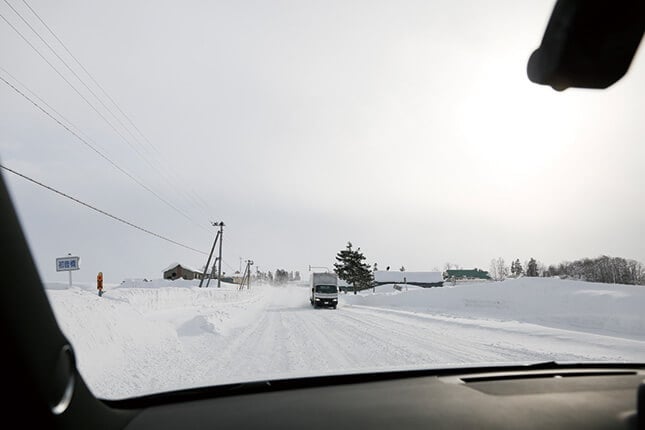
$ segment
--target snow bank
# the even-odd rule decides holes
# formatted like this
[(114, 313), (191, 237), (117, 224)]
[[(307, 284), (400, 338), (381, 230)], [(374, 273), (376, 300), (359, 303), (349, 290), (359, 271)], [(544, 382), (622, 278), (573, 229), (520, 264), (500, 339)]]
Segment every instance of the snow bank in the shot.
[(246, 326), (257, 319), (263, 310), (267, 289), (259, 285), (250, 290), (239, 290), (237, 285), (223, 283), (221, 287), (198, 288), (198, 281), (128, 280), (119, 285), (106, 286), (103, 296), (99, 298), (95, 286), (90, 283), (69, 285), (60, 283), (47, 283), (45, 288), (59, 325), (73, 346), (81, 374), (98, 397), (111, 398), (158, 392), (173, 389), (194, 387), (203, 384), (203, 377), (196, 373), (192, 375), (179, 370), (198, 366), (192, 355), (185, 348), (185, 339), (199, 335), (212, 336), (225, 336), (236, 328)]
[(533, 323), (551, 327), (590, 332), (641, 340), (645, 340), (645, 286), (638, 286), (606, 284), (548, 278), (524, 278), (496, 282), (484, 282), (424, 289), (395, 290), (392, 285), (377, 286), (376, 293), (366, 290), (357, 295), (343, 295), (343, 302), (347, 304), (400, 309), (464, 318), (507, 320)]

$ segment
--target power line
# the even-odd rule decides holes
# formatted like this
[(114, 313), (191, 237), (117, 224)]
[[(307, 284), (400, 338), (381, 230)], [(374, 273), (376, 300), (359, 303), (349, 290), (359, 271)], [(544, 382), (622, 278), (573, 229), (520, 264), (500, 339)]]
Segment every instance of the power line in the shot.
[[(163, 158), (163, 155), (157, 148), (143, 133), (126, 113), (121, 108), (118, 104), (107, 92), (104, 88), (84, 66), (59, 37), (54, 32), (41, 17), (29, 4), (26, 0), (21, 0), (31, 12), (49, 32), (63, 48), (67, 53), (101, 91), (132, 127), (154, 151), (159, 157)], [(187, 189), (186, 197), (190, 199), (196, 207), (202, 209), (208, 218), (208, 210), (212, 211), (208, 204), (197, 194), (192, 195), (188, 192), (193, 190)], [(109, 110), (96, 94), (90, 90), (77, 74), (71, 71), (99, 101), (117, 120), (121, 125), (136, 141), (140, 140), (132, 133), (126, 127), (111, 110)], [(60, 59), (51, 46), (50, 48), (56, 55)], [(71, 70), (71, 68), (61, 59), (66, 66)], [(38, 33), (32, 28), (34, 32)]]
[[(2, 72), (8, 76), (15, 81), (18, 85), (22, 86), (24, 91), (27, 92), (59, 117), (61, 123), (65, 123), (71, 129), (75, 129), (75, 133), (83, 137), (85, 140), (98, 147), (100, 147), (100, 145), (88, 136), (81, 131), (79, 127), (52, 106), (49, 103), (34, 92), (22, 82), (0, 65), (0, 72)], [(3, 80), (0, 74), (0, 80)], [(31, 102), (28, 98), (27, 100)], [(101, 148), (104, 150), (106, 148)], [(12, 87), (12, 89), (16, 89)]]
[(123, 136), (114, 126), (92, 103), (69, 81), (36, 47), (10, 22), (7, 19), (4, 15), (0, 14), (0, 17), (39, 55), (76, 93), (89, 106), (108, 124), (117, 135), (129, 145), (141, 156), (137, 150)]
[[(13, 75), (4, 68), (0, 66), (0, 71), (1, 71), (12, 79), (21, 86), (35, 98), (52, 111), (56, 114), (65, 122), (71, 127), (69, 128), (75, 128), (79, 134), (83, 134), (77, 126), (53, 107), (49, 104), (37, 94), (32, 91), (23, 83)], [(97, 145), (96, 142), (92, 141), (88, 136), (83, 136), (88, 140)]]
[(105, 211), (97, 208), (65, 193), (55, 189), (36, 180), (0, 164), (1, 168), (55, 193), (59, 195), (67, 198), (75, 202), (91, 209), (101, 214), (139, 230), (156, 237), (171, 243), (193, 251), (202, 254), (206, 255), (207, 253), (183, 244), (151, 231), (120, 218)]
[[(36, 48), (14, 25), (10, 23), (4, 15), (0, 14), (0, 17), (58, 74), (83, 100), (87, 104), (91, 107), (116, 134), (136, 152), (139, 157), (143, 160), (165, 180), (170, 183), (168, 179), (161, 174), (160, 170), (156, 167), (127, 139), (118, 130), (72, 83)], [(117, 120), (128, 133), (132, 135), (129, 131), (116, 116), (85, 83), (56, 52), (24, 18), (7, 0), (4, 0), (9, 6), (20, 18), (40, 39), (91, 93)], [(202, 229), (208, 231), (205, 227), (198, 223), (185, 213), (173, 205), (172, 207), (187, 219)]]
[(165, 204), (189, 220), (195, 222), (179, 209), (163, 198), (139, 180), (93, 146), (77, 133), (46, 110), (23, 92), (16, 87), (1, 76), (0, 79), (1, 80), (16, 92), (29, 101), (37, 108), (49, 117), (96, 153), (114, 167), (134, 181), (143, 188)]
[[(98, 145), (87, 136), (82, 137), (80, 128), (76, 126), (69, 120), (6, 70), (0, 67), (3, 72), (21, 85), (27, 91), (62, 119), (58, 119), (15, 86), (0, 76), (1, 80), (70, 133), (118, 170), (133, 180), (139, 185), (186, 218), (194, 222), (189, 216), (160, 196), (92, 145), (88, 141)], [(33, 8), (25, 0), (21, 0), (27, 7), (94, 83), (145, 141), (154, 149), (157, 154), (162, 155), (107, 92), (80, 62)], [(1, 18), (24, 40), (71, 88), (113, 129), (118, 136), (132, 147), (151, 167), (155, 168), (142, 154), (133, 147), (130, 143), (114, 126), (105, 116), (101, 114), (93, 104), (40, 52), (4, 15), (0, 14)], [(65, 66), (134, 139), (138, 140), (115, 114), (56, 51), (39, 33), (8, 1), (4, 0), (11, 9)], [(186, 194), (202, 210), (210, 210), (208, 204), (197, 194)], [(223, 262), (232, 270), (234, 269), (227, 261)], [(202, 226), (196, 223), (200, 228), (207, 230)]]
[[(137, 138), (126, 128), (122, 122), (114, 113), (97, 95), (62, 57), (57, 52), (24, 17), (10, 4), (8, 0), (3, 0), (11, 9), (47, 47), (63, 64), (90, 93), (119, 123), (135, 140)], [(143, 154), (139, 154), (143, 159)]]
[(94, 83), (130, 124), (147, 142), (157, 153), (159, 153), (158, 149), (152, 144), (130, 118), (119, 106), (114, 100), (93, 76), (72, 53), (63, 42), (45, 22), (35, 10), (28, 4), (26, 0), (22, 0), (27, 7), (36, 17), (76, 63)]

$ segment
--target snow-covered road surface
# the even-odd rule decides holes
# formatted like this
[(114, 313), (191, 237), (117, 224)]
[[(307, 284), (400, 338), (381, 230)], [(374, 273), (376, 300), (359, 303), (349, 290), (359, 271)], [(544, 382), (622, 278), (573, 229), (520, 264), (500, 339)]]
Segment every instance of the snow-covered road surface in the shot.
[[(427, 368), (460, 365), (546, 361), (645, 361), (645, 340), (628, 336), (612, 336), (537, 324), (510, 319), (456, 315), (396, 307), (360, 305), (359, 297), (342, 295), (338, 309), (314, 309), (309, 305), (307, 288), (295, 286), (279, 287), (257, 286), (252, 290), (239, 291), (235, 288), (205, 289), (166, 286), (157, 288), (122, 287), (107, 290), (103, 298), (98, 298), (93, 291), (77, 287), (70, 289), (47, 289), (58, 319), (75, 348), (81, 372), (95, 394), (104, 398), (122, 398), (183, 388), (265, 379), (404, 368)], [(393, 297), (399, 300), (405, 292)]]
[[(307, 291), (292, 288), (272, 294), (267, 308), (252, 325), (240, 329), (230, 338), (213, 339), (213, 345), (203, 345), (201, 356), (209, 363), (207, 378), (235, 381), (253, 379), (263, 376), (308, 375), (398, 367), (434, 367), (449, 364), (493, 363), (558, 360), (565, 361), (598, 360), (625, 361), (642, 359), (645, 351), (645, 342), (545, 327), (513, 321), (498, 321), (442, 317), (403, 311), (354, 305), (341, 305), (337, 310), (325, 309), (312, 309), (307, 300)], [(200, 340), (195, 340), (188, 349), (197, 350)], [(301, 300), (294, 304), (292, 299), (299, 296)]]

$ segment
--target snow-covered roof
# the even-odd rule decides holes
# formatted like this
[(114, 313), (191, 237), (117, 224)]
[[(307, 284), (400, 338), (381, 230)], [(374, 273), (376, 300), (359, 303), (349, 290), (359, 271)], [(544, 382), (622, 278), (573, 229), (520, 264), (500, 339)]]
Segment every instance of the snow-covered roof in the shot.
[(164, 269), (163, 268), (163, 272), (165, 272), (174, 268), (181, 264), (177, 263), (179, 262), (174, 262), (169, 265), (169, 266)]
[(185, 269), (189, 270), (196, 273), (201, 273), (201, 271), (198, 271), (190, 267), (183, 264), (181, 264), (177, 262), (174, 262), (171, 264), (162, 271), (164, 272), (168, 271), (178, 266), (180, 266)]
[(373, 271), (375, 281), (379, 283), (402, 283), (406, 282), (411, 283), (434, 283), (443, 282), (443, 277), (441, 272), (424, 272), (392, 271)]

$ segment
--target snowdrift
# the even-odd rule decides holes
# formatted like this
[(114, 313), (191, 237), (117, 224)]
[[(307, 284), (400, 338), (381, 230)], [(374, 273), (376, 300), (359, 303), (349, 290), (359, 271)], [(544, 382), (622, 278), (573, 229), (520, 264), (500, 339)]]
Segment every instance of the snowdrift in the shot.
[[(72, 343), (81, 374), (98, 397), (111, 398), (127, 393), (146, 394), (176, 388), (199, 386), (205, 381), (200, 373), (187, 373), (180, 370), (197, 366), (190, 354), (186, 354), (182, 339), (203, 336), (226, 336), (230, 331), (254, 321), (263, 308), (263, 295), (267, 290), (258, 286), (252, 290), (238, 290), (238, 285), (223, 283), (221, 287), (198, 288), (199, 281), (139, 280), (127, 280), (119, 285), (106, 285), (102, 298), (98, 296), (96, 286), (90, 283), (79, 284), (47, 283), (45, 287), (56, 318), (64, 333)], [(128, 380), (114, 375), (132, 375)]]
[(553, 278), (525, 278), (509, 279), (502, 282), (484, 282), (433, 288), (415, 288), (399, 291), (392, 285), (384, 285), (376, 288), (376, 292), (366, 290), (357, 295), (342, 295), (345, 304), (399, 309), (445, 316), (480, 319), (512, 320), (571, 330), (576, 330), (640, 340), (645, 340), (645, 286), (639, 286), (593, 283)]

